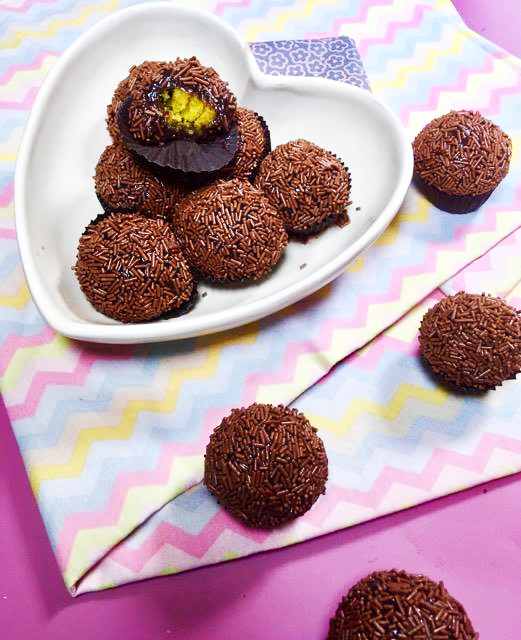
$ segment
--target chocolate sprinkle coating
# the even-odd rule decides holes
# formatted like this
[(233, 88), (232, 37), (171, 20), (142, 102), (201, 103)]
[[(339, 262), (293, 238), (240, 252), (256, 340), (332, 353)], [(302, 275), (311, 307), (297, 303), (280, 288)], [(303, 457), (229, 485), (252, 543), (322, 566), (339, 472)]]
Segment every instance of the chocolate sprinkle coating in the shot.
[(148, 321), (177, 312), (185, 313), (193, 306), (195, 287), (192, 275), (169, 224), (160, 219), (150, 219), (135, 213), (115, 213), (101, 215), (88, 225), (79, 242), (76, 264), (73, 268), (82, 290), (95, 309), (107, 316), (124, 323)]
[(201, 276), (215, 282), (234, 282), (258, 280), (266, 276), (281, 259), (288, 240), (281, 218), (261, 192), (253, 187), (248, 181), (236, 178), (228, 181), (221, 180), (193, 192), (181, 201), (174, 215), (176, 233), (190, 266)]
[[(128, 122), (129, 130), (134, 139), (143, 143), (155, 145), (166, 142), (174, 138), (195, 136), (200, 139), (210, 140), (216, 135), (227, 132), (236, 120), (236, 100), (226, 83), (213, 68), (204, 66), (194, 57), (186, 59), (179, 58), (173, 63), (149, 63), (145, 73), (139, 73), (129, 88), (130, 103), (128, 110)], [(215, 110), (215, 119), (199, 133), (189, 133), (184, 126), (172, 124), (167, 121), (162, 103), (164, 93), (172, 91), (176, 88), (197, 97)]]
[(505, 380), (513, 378), (521, 371), (521, 318), (518, 311), (507, 304), (504, 300), (483, 294), (479, 295), (461, 292), (443, 299), (426, 312), (422, 320), (419, 334), (420, 352), (435, 373), (445, 381), (463, 390), (482, 391), (495, 388)]
[(229, 168), (225, 169), (227, 177), (239, 177), (248, 179), (252, 182), (257, 173), (261, 162), (271, 150), (271, 140), (268, 126), (263, 118), (258, 113), (246, 108), (240, 107), (237, 109), (238, 119), (237, 123), (238, 133), (238, 141), (237, 150), (232, 163)]
[(450, 112), (433, 120), (418, 134), (413, 142), (415, 176), (428, 198), (438, 207), (451, 212), (462, 213), (474, 210), (482, 204), (508, 173), (512, 151), (511, 139), (496, 125), (476, 111), (467, 111), (463, 110)]
[(158, 217), (170, 220), (174, 210), (186, 191), (180, 183), (167, 180), (154, 173), (151, 168), (122, 144), (111, 144), (103, 151), (96, 166), (94, 179), (96, 193), (105, 210), (132, 212), (146, 212), (153, 217)]
[(437, 583), (425, 576), (409, 574), (403, 571), (392, 570), (375, 572), (366, 577), (353, 586), (339, 604), (335, 615), (330, 622), (328, 640), (408, 640), (478, 640), (478, 635), (474, 630), (470, 620), (461, 604), (449, 594), (442, 582)]
[(267, 529), (278, 527), (304, 514), (325, 491), (325, 485), (328, 475), (328, 460), (322, 441), (305, 416), (295, 409), (256, 403), (247, 408), (233, 409), (214, 430), (207, 446), (205, 458), (204, 484), (225, 509), (248, 526)]
[(120, 81), (115, 91), (111, 102), (107, 107), (107, 127), (113, 142), (121, 142), (121, 136), (119, 131), (118, 114), (125, 100), (129, 97), (130, 93), (134, 86), (140, 79), (152, 77), (168, 69), (168, 63), (163, 62), (146, 61), (139, 65), (133, 65), (130, 69), (127, 77)]
[(278, 146), (262, 161), (254, 185), (263, 191), (272, 204), (281, 212), (288, 233), (297, 236), (315, 235), (327, 226), (335, 224), (341, 227), (349, 223), (348, 210), (351, 182), (349, 172), (337, 157), (313, 143), (302, 139), (298, 139)]

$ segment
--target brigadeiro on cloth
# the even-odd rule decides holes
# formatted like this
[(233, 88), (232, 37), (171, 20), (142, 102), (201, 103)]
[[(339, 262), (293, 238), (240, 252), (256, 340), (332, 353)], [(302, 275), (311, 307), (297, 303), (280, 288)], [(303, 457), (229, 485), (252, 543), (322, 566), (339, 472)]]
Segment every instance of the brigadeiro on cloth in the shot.
[(161, 219), (151, 219), (135, 213), (106, 213), (99, 216), (87, 226), (79, 241), (77, 260), (73, 268), (83, 292), (95, 309), (104, 315), (124, 323), (140, 322), (185, 313), (191, 309), (195, 301), (196, 289), (192, 274), (169, 225)]
[(118, 85), (112, 103), (109, 107), (108, 130), (116, 129), (118, 135), (130, 149), (150, 162), (178, 171), (195, 173), (217, 171), (231, 162), (237, 149), (237, 106), (235, 97), (213, 68), (204, 66), (194, 57), (186, 59), (178, 59), (174, 62), (147, 62), (131, 69), (128, 78)]
[(151, 167), (121, 143), (113, 143), (106, 148), (101, 155), (96, 166), (94, 176), (96, 193), (104, 209), (112, 211), (137, 212), (170, 220), (174, 210), (187, 190), (180, 183), (159, 175), (157, 171), (152, 171)]
[(349, 223), (347, 208), (350, 203), (351, 178), (348, 170), (336, 156), (315, 144), (302, 138), (278, 145), (261, 163), (254, 185), (263, 191), (272, 204), (281, 213), (287, 230), (290, 235), (304, 237), (314, 235), (330, 225), (344, 226)]
[(482, 116), (478, 111), (451, 111), (451, 112), (433, 120), (417, 135), (413, 142), (415, 180), (428, 199), (438, 208), (451, 213), (467, 213), (477, 209), (487, 200), (495, 189), (508, 173), (512, 151), (511, 139), (495, 124)]
[(181, 243), (188, 262), (198, 275), (214, 282), (238, 282), (259, 280), (269, 274), (280, 260), (287, 245), (288, 239), (281, 217), (263, 194), (244, 179), (235, 178), (227, 181), (221, 180), (192, 192), (181, 201), (174, 215), (173, 222), (177, 237)]
[(205, 460), (204, 483), (210, 492), (227, 511), (250, 527), (268, 529), (276, 528), (295, 519), (309, 510), (321, 494), (325, 493), (325, 485), (328, 475), (328, 460), (322, 441), (305, 416), (295, 409), (256, 403), (247, 408), (233, 409), (214, 430), (207, 446)]
[(403, 571), (391, 570), (374, 572), (353, 586), (339, 604), (335, 615), (330, 622), (327, 640), (388, 640), (406, 638), (422, 640), (478, 640), (478, 635), (474, 630), (471, 622), (463, 607), (454, 597), (449, 594), (442, 582), (437, 583), (425, 576), (410, 574)]
[(521, 318), (518, 311), (509, 305), (502, 299), (483, 294), (458, 293), (443, 299), (426, 312), (421, 322), (419, 334), (420, 352), (435, 374), (445, 381), (461, 390), (482, 391), (493, 389), (504, 381), (515, 377), (521, 370)]

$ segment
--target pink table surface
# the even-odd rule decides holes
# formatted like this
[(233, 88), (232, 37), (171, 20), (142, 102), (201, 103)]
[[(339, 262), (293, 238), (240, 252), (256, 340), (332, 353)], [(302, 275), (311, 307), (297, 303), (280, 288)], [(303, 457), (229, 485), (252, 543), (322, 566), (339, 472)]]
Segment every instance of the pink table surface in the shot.
[[(53, 556), (1, 401), (0, 406), (0, 638), (51, 640), (65, 638), (77, 640), (188, 638), (195, 640), (282, 638), (288, 640), (326, 637), (329, 617), (334, 613), (338, 600), (352, 583), (373, 570), (395, 567), (426, 574), (444, 581), (451, 592), (463, 602), (483, 640), (519, 640), (521, 636), (521, 525), (517, 507), (521, 496), (521, 474), (516, 475), (289, 548), (215, 566), (87, 595), (73, 600), (66, 591)], [(468, 26), (521, 57), (521, 8), (517, 0), (453, 0)]]

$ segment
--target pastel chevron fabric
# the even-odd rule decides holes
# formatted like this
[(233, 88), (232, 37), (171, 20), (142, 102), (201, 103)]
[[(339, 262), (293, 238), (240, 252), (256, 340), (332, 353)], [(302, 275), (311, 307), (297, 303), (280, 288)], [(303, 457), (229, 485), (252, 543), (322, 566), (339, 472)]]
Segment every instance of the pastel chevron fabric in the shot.
[[(486, 204), (472, 215), (456, 216), (436, 210), (411, 186), (399, 214), (377, 243), (339, 278), (309, 298), (269, 318), (229, 332), (177, 342), (131, 346), (86, 345), (58, 336), (46, 325), (31, 301), (17, 252), (13, 210), (13, 176), (18, 146), (33, 100), (48, 70), (69, 44), (108, 13), (136, 3), (131, 0), (64, 1), (0, 0), (0, 387), (53, 550), (70, 592), (78, 593), (230, 559), (313, 537), (521, 469), (521, 435), (514, 430), (521, 412), (520, 381), (511, 381), (484, 397), (463, 397), (438, 387), (418, 359), (416, 336), (421, 314), (442, 296), (468, 286), (507, 296), (513, 306), (521, 307), (519, 248), (521, 221), (521, 163), (520, 154), (521, 62), (467, 29), (448, 0), (185, 0), (220, 15), (251, 43), (348, 37), (355, 42), (372, 90), (395, 110), (413, 138), (427, 121), (451, 109), (476, 108), (499, 124), (513, 139), (514, 151), (510, 173)], [(201, 484), (203, 455), (210, 431), (231, 408), (255, 401), (292, 404), (306, 413), (324, 438), (331, 466), (327, 492), (307, 515), (285, 528), (270, 534), (244, 530), (220, 510)]]

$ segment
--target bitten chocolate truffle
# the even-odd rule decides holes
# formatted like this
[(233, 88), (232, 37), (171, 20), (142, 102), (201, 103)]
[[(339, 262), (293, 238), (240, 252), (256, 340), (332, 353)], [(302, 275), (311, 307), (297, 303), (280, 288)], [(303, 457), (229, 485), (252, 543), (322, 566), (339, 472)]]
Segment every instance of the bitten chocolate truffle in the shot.
[(180, 241), (189, 264), (200, 276), (215, 282), (234, 282), (259, 280), (267, 275), (281, 259), (288, 240), (281, 217), (260, 191), (256, 189), (246, 180), (234, 179), (227, 181), (218, 181), (191, 193), (182, 200), (174, 215), (176, 235)]
[(515, 377), (521, 370), (521, 318), (518, 311), (510, 306), (502, 299), (483, 294), (479, 295), (461, 292), (443, 299), (426, 312), (421, 322), (419, 334), (420, 352), (435, 374), (448, 383), (462, 390), (481, 391), (495, 388), (504, 381)]
[[(117, 109), (116, 123), (119, 136), (130, 149), (150, 162), (179, 171), (197, 173), (215, 171), (227, 165), (232, 161), (237, 149), (237, 107), (235, 97), (213, 68), (202, 66), (196, 57), (186, 59), (178, 59), (174, 62), (147, 62), (131, 70), (129, 77), (118, 86), (108, 116)], [(126, 89), (127, 95), (122, 97)]]
[(321, 494), (325, 492), (325, 485), (328, 475), (328, 460), (322, 441), (305, 416), (294, 409), (266, 404), (254, 404), (247, 408), (235, 409), (215, 429), (211, 436), (206, 450), (204, 480), (205, 485), (227, 511), (250, 527), (269, 529), (278, 527), (302, 515), (309, 510)]
[(177, 315), (189, 311), (195, 299), (196, 290), (192, 275), (169, 224), (160, 219), (149, 219), (139, 214), (127, 213), (103, 214), (89, 224), (80, 238), (76, 262), (74, 269), (82, 291), (96, 310), (109, 317), (124, 323), (147, 321), (171, 315)]
[(512, 151), (511, 139), (496, 125), (476, 111), (462, 111), (451, 112), (433, 120), (417, 135), (413, 143), (415, 180), (427, 198), (438, 208), (453, 213), (465, 213), (475, 210), (483, 204), (508, 173)]
[(153, 217), (158, 217), (170, 220), (176, 207), (186, 190), (183, 186), (166, 178), (161, 177), (152, 171), (150, 167), (122, 144), (112, 144), (105, 149), (101, 155), (96, 166), (94, 179), (96, 193), (104, 209), (112, 211), (131, 212), (144, 212)]
[(420, 640), (478, 640), (478, 635), (474, 630), (470, 620), (461, 604), (449, 594), (442, 582), (437, 583), (422, 575), (414, 575), (401, 571), (392, 570), (375, 572), (358, 582), (339, 603), (335, 616), (330, 621), (328, 640), (352, 640), (401, 639), (414, 638)]
[(302, 139), (298, 139), (278, 146), (262, 161), (254, 185), (263, 191), (274, 207), (281, 213), (288, 233), (295, 236), (308, 236), (317, 234), (326, 227), (332, 225), (344, 226), (349, 223), (348, 210), (351, 182), (349, 171), (337, 157), (313, 143)]

